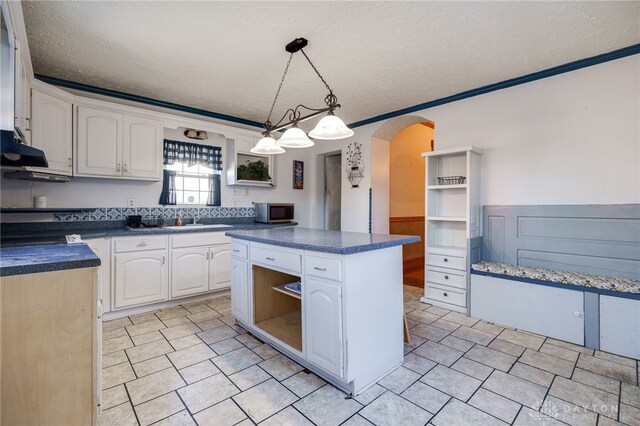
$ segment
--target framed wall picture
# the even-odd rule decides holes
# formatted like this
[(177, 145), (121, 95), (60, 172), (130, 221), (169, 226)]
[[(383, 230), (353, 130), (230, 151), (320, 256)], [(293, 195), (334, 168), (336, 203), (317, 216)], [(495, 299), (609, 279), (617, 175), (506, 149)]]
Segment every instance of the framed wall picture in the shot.
[(303, 189), (304, 181), (304, 165), (303, 161), (293, 160), (293, 189)]

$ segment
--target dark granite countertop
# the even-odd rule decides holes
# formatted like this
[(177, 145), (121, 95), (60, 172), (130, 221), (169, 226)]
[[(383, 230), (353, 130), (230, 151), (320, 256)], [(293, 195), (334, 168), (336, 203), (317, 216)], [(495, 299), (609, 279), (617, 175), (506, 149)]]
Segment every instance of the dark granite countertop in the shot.
[(45, 272), (62, 270), (83, 268), (100, 266), (100, 260), (86, 244), (54, 244), (50, 245), (27, 246), (3, 248), (0, 252), (0, 276), (6, 276)]
[(381, 249), (420, 241), (420, 237), (416, 236), (380, 234), (332, 231), (294, 227), (277, 229), (279, 228), (256, 230), (237, 230), (227, 231), (226, 235), (234, 238), (279, 246), (322, 252), (340, 254), (351, 254)]
[(52, 221), (48, 227), (45, 223), (23, 224), (19, 227), (13, 226), (9, 229), (4, 229), (1, 234), (0, 245), (4, 247), (14, 246), (17, 242), (37, 245), (41, 241), (57, 239), (61, 242), (65, 241), (64, 235), (79, 234), (85, 240), (97, 238), (171, 234), (210, 232), (222, 232), (232, 230), (250, 230), (297, 225), (297, 221), (286, 224), (267, 224), (251, 222), (232, 222), (222, 223), (230, 226), (226, 227), (213, 228), (205, 226), (185, 226), (177, 228), (154, 228), (132, 229), (117, 221), (112, 221), (116, 223), (111, 226), (96, 227), (95, 222), (93, 228), (87, 226), (88, 224), (81, 224), (76, 227), (68, 226), (63, 228), (58, 226)]

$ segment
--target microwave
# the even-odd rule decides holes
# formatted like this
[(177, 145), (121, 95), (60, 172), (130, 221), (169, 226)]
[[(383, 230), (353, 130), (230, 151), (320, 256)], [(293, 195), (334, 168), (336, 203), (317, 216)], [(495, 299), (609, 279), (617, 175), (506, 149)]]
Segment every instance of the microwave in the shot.
[(256, 203), (255, 205), (256, 213), (255, 222), (264, 223), (290, 223), (294, 218), (294, 204), (290, 203)]

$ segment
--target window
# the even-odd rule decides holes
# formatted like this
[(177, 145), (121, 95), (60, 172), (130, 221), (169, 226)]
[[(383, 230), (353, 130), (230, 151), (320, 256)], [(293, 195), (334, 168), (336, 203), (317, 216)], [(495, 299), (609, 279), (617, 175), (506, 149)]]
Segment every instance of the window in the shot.
[(174, 164), (165, 166), (166, 170), (176, 171), (175, 180), (176, 204), (197, 205), (206, 205), (209, 197), (211, 182), (214, 174), (220, 175), (219, 171), (216, 172), (211, 168), (198, 164), (191, 166), (183, 162), (174, 162)]
[(221, 148), (178, 141), (164, 140), (163, 159), (164, 168), (163, 175), (163, 187), (159, 202), (163, 205), (198, 205), (221, 206), (220, 193), (220, 184), (222, 167)]

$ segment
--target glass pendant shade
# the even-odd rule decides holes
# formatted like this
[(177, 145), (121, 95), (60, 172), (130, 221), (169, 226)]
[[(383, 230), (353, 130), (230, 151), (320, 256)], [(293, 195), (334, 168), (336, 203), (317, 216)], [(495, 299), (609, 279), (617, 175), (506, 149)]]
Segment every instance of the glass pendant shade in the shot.
[(347, 138), (353, 136), (354, 132), (346, 126), (344, 122), (338, 117), (333, 114), (333, 112), (331, 112), (321, 119), (313, 130), (309, 132), (309, 137), (321, 140), (335, 140)]
[(275, 139), (268, 135), (259, 140), (255, 146), (249, 151), (256, 154), (264, 154), (268, 155), (285, 153), (285, 151), (282, 147), (278, 146)]
[(305, 133), (294, 124), (294, 126), (286, 130), (282, 136), (277, 142), (279, 146), (287, 148), (305, 148), (313, 146), (314, 142), (309, 139)]

